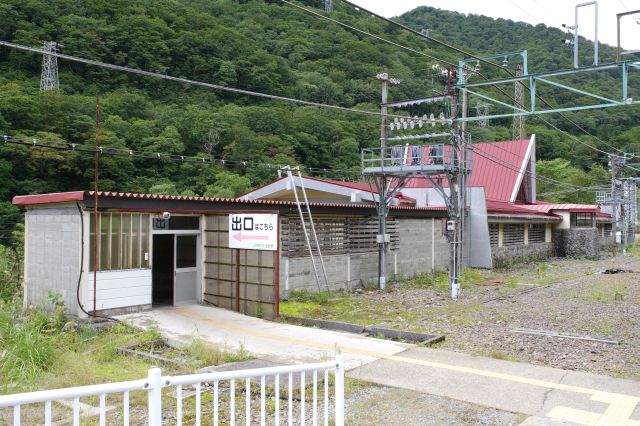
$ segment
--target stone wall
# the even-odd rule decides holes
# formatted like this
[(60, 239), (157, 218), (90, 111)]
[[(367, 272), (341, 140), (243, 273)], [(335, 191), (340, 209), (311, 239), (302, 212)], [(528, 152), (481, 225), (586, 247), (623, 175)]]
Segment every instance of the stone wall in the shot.
[[(446, 269), (449, 261), (449, 251), (446, 237), (442, 236), (440, 219), (419, 219), (397, 218), (399, 241), (396, 249), (389, 251), (386, 261), (387, 281), (397, 278), (405, 278), (432, 271)], [(323, 256), (328, 279), (331, 290), (349, 289), (377, 284), (378, 264), (378, 251), (350, 253)], [(317, 291), (317, 285), (310, 257), (288, 257), (282, 256), (280, 268), (280, 297), (287, 297), (291, 290), (300, 290)], [(317, 258), (318, 274), (321, 274), (320, 263)]]
[(554, 248), (553, 243), (533, 243), (526, 245), (522, 244), (518, 245), (512, 245), (500, 247), (492, 247), (492, 253), (493, 267), (497, 268), (505, 266), (506, 262), (514, 260), (531, 258), (542, 259), (550, 258), (554, 256)]
[(557, 257), (594, 257), (599, 255), (600, 251), (600, 238), (596, 228), (571, 228), (569, 229), (558, 229), (553, 231), (553, 241)]
[(77, 309), (77, 303), (76, 292), (80, 270), (81, 242), (81, 223), (80, 214), (76, 206), (58, 207), (29, 209), (26, 217), (24, 283), (25, 287), (24, 296), (27, 305), (36, 305), (47, 302), (49, 292), (60, 294), (68, 311), (75, 313)]

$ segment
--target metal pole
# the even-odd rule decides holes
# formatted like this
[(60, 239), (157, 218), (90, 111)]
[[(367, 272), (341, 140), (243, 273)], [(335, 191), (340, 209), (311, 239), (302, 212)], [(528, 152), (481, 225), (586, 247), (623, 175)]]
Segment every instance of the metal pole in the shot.
[(598, 65), (598, 3), (596, 0), (595, 5), (595, 30), (594, 49), (594, 65)]
[(99, 179), (99, 164), (100, 160), (99, 137), (99, 114), (100, 110), (99, 95), (96, 95), (95, 129), (95, 143), (94, 166), (94, 233), (93, 256), (94, 260), (93, 265), (93, 309), (92, 316), (94, 320), (96, 319), (97, 301), (97, 280), (98, 258), (98, 248), (99, 228), (98, 201)]
[(579, 40), (578, 31), (578, 10), (580, 5), (576, 5), (575, 10), (574, 32), (574, 68), (578, 68), (579, 67), (578, 62), (578, 44)]
[(335, 371), (335, 426), (344, 426), (344, 365), (343, 358), (340, 354), (335, 357), (336, 366)]
[(621, 60), (621, 47), (620, 24), (620, 20), (622, 16), (622, 14), (618, 14), (616, 15), (617, 19), (617, 43), (616, 58), (616, 62), (622, 61)]
[[(380, 291), (386, 289), (386, 244), (385, 240), (386, 232), (386, 207), (387, 209), (386, 178), (384, 174), (376, 179), (376, 184), (379, 198), (378, 209), (379, 230), (378, 241), (379, 254), (378, 269), (378, 283)], [(388, 89), (389, 79), (387, 73), (383, 73), (378, 77), (382, 82), (381, 105), (381, 166), (384, 171), (386, 155), (387, 123), (387, 117), (388, 109), (387, 105), (388, 97)]]
[(627, 12), (616, 14), (617, 20), (617, 43), (616, 60), (617, 62), (621, 61), (622, 52), (621, 49), (621, 38), (620, 21), (623, 16), (631, 15), (635, 14), (640, 13), (640, 10), (633, 10)]
[(162, 426), (162, 393), (161, 372), (161, 368), (152, 368), (148, 370), (148, 382), (147, 386), (148, 392), (148, 422), (149, 426)]

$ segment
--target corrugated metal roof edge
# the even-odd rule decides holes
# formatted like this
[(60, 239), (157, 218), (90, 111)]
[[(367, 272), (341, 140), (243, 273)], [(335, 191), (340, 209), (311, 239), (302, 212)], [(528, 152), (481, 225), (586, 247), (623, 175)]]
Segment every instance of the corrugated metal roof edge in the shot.
[[(212, 202), (232, 204), (232, 203), (253, 205), (296, 206), (296, 202), (290, 201), (261, 199), (259, 200), (246, 200), (238, 198), (202, 197), (153, 194), (128, 193), (122, 192), (99, 191), (97, 196), (102, 197), (140, 199), (171, 200), (176, 201), (197, 201)], [(75, 191), (71, 192), (31, 195), (17, 196), (13, 198), (13, 204), (21, 206), (58, 203), (74, 201), (82, 201), (85, 196), (91, 197), (94, 196), (94, 191)], [(342, 203), (310, 202), (309, 205), (313, 207), (352, 208), (374, 208), (374, 204), (358, 203)], [(443, 211), (447, 208), (438, 206), (424, 207), (398, 206), (390, 206), (394, 210), (429, 211)]]

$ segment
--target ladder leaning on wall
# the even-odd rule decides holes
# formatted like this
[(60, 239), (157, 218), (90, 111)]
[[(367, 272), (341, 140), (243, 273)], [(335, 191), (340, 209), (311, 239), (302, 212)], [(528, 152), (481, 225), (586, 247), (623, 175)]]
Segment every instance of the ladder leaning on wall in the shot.
[[(284, 167), (291, 184), (291, 189), (293, 193), (297, 207), (302, 227), (314, 272), (319, 293), (322, 291), (320, 276), (316, 262), (318, 259), (322, 271), (322, 275), (324, 279), (324, 283), (327, 293), (330, 293), (329, 284), (319, 242), (311, 212), (307, 195), (300, 169), (296, 168), (298, 178), (301, 190), (305, 208), (303, 209), (298, 192), (297, 186), (294, 177), (291, 166)], [(312, 243), (317, 252), (317, 260), (313, 252)], [(306, 222), (310, 224), (310, 233), (307, 227)]]

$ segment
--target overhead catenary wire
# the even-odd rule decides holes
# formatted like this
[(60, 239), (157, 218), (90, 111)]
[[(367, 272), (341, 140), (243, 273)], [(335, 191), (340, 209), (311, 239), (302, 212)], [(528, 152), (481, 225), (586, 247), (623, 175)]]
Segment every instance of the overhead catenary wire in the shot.
[(421, 51), (405, 46), (401, 44), (384, 38), (345, 23), (307, 8), (286, 0), (279, 0), (283, 3), (303, 11), (314, 16), (336, 24), (353, 31), (376, 39), (383, 42), (431, 59), (445, 64), (455, 68), (457, 65), (453, 63), (425, 53)]
[[(39, 54), (44, 54), (71, 61), (99, 67), (147, 77), (161, 79), (175, 82), (203, 87), (216, 90), (249, 96), (310, 106), (347, 112), (375, 116), (383, 115), (378, 111), (371, 111), (347, 107), (304, 100), (231, 87), (189, 79), (170, 75), (123, 66), (113, 64), (55, 52), (46, 52), (42, 49), (18, 44), (0, 40), (0, 46), (7, 47)], [(405, 116), (397, 115), (388, 115), (392, 117), (405, 118)]]
[[(480, 62), (488, 64), (499, 68), (505, 71), (512, 77), (516, 76), (511, 70), (493, 62), (489, 61), (471, 53), (417, 31), (405, 25), (391, 19), (382, 16), (364, 8), (347, 0), (341, 0), (345, 3), (366, 13), (376, 17), (382, 20), (412, 33), (420, 37), (467, 56)], [(564, 114), (558, 112), (558, 115), (584, 133), (592, 137), (613, 150), (623, 153), (620, 149), (606, 142), (589, 132), (577, 123), (569, 118)], [(538, 94), (535, 97), (547, 106), (552, 108), (552, 105)], [(495, 88), (514, 102), (516, 101), (510, 96), (499, 86), (495, 86)], [(530, 89), (526, 84), (519, 82), (518, 83), (530, 91)], [(478, 75), (488, 81), (487, 77), (480, 73)]]

